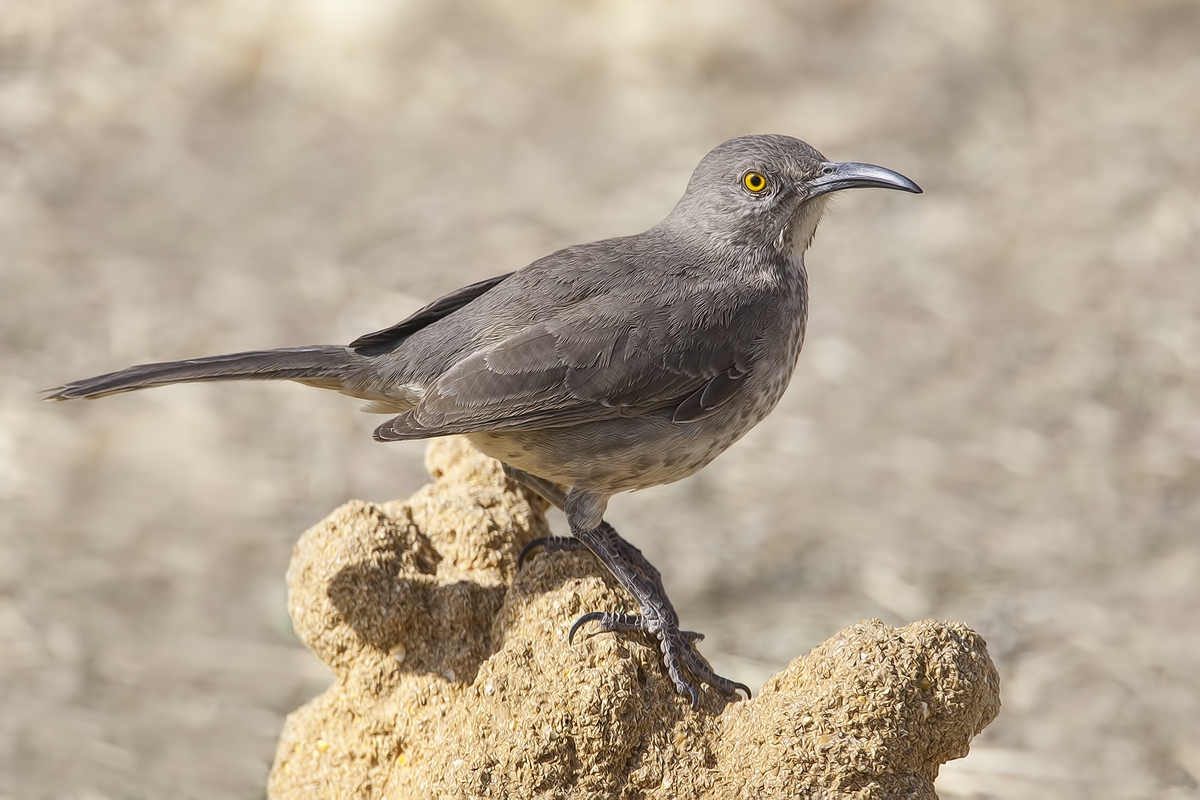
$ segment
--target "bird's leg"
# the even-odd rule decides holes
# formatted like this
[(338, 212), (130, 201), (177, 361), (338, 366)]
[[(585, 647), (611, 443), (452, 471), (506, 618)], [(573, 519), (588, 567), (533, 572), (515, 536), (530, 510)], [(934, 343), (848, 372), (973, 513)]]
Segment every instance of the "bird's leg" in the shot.
[[(666, 592), (659, 571), (647, 560), (639, 549), (619, 535), (609, 523), (602, 521), (598, 529), (599, 534), (609, 539), (631, 566), (638, 570), (651, 582), (658, 593), (665, 598)], [(522, 557), (533, 547), (540, 546), (548, 552), (569, 552), (583, 550), (589, 552), (594, 552), (581, 540), (574, 537), (543, 537), (528, 544), (522, 551)], [(683, 629), (680, 634), (693, 643), (701, 642), (705, 637), (703, 633)], [(518, 569), (522, 562), (522, 558), (518, 558)]]
[[(610, 524), (602, 521), (598, 529), (604, 535), (611, 538), (615, 546), (629, 563), (650, 580), (661, 593), (666, 594), (660, 572), (649, 562), (638, 548), (620, 536)], [(527, 558), (534, 550), (540, 548), (549, 553), (556, 552), (572, 552), (590, 549), (578, 537), (548, 536), (536, 538), (525, 545), (518, 557), (518, 570)], [(701, 633), (688, 632), (697, 642), (704, 637)]]
[(560, 510), (564, 510), (566, 502), (566, 492), (556, 484), (550, 481), (514, 467), (506, 463), (502, 463), (503, 470), (508, 478), (522, 484), (536, 492), (546, 500)]
[[(509, 478), (530, 488), (560, 510), (566, 511), (566, 492), (556, 484), (504, 463), (503, 468)], [(648, 561), (639, 549), (620, 536), (607, 522), (601, 521), (600, 526), (613, 541), (628, 561), (648, 578), (662, 595), (666, 594), (659, 571)], [(519, 570), (527, 557), (535, 550), (540, 548), (548, 552), (571, 552), (590, 549), (576, 537), (547, 536), (533, 539), (524, 546), (518, 556), (517, 566)], [(688, 631), (684, 632), (693, 641), (700, 641), (704, 634)]]
[(619, 614), (614, 612), (592, 612), (577, 618), (569, 633), (569, 642), (583, 624), (594, 621), (598, 622), (602, 631), (638, 631), (652, 634), (658, 639), (667, 670), (678, 691), (689, 696), (694, 707), (699, 703), (697, 690), (684, 678), (684, 673), (729, 695), (740, 691), (750, 698), (750, 688), (717, 675), (699, 656), (692, 645), (704, 638), (702, 633), (680, 630), (677, 613), (667, 596), (660, 573), (645, 557), (640, 550), (619, 535), (611, 525), (601, 519), (594, 528), (586, 531), (568, 511), (568, 494), (556, 484), (505, 464), (505, 472), (512, 479), (532, 489), (553, 505), (567, 513), (572, 526), (572, 537), (541, 537), (528, 543), (518, 557), (518, 569), (532, 550), (541, 548), (549, 552), (588, 550), (596, 556), (641, 606), (644, 615)]
[[(532, 490), (561, 511), (565, 510), (566, 492), (557, 484), (506, 464), (502, 464), (506, 476)], [(524, 546), (518, 556), (517, 565), (518, 570), (522, 567), (527, 557), (534, 551), (540, 548), (548, 552), (568, 552), (588, 549), (580, 541), (572, 537), (552, 536), (534, 538)]]
[(573, 529), (574, 536), (596, 555), (641, 607), (642, 615), (620, 614), (612, 612), (591, 612), (578, 618), (569, 632), (569, 642), (581, 626), (592, 621), (598, 622), (601, 631), (640, 631), (653, 635), (657, 640), (669, 675), (679, 693), (689, 695), (693, 709), (699, 705), (699, 693), (688, 677), (713, 687), (727, 694), (733, 694), (740, 690), (749, 698), (751, 694), (748, 687), (717, 675), (697, 654), (693, 645), (701, 637), (693, 632), (680, 630), (678, 615), (659, 582), (652, 581), (630, 562), (619, 543), (623, 541), (609, 525), (603, 523), (592, 530)]

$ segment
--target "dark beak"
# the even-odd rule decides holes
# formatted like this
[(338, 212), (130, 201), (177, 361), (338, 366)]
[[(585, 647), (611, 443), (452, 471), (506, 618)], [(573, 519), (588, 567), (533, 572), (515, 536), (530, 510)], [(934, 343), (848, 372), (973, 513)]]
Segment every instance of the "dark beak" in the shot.
[(826, 162), (818, 173), (808, 184), (810, 198), (840, 190), (859, 187), (895, 189), (920, 194), (922, 189), (911, 180), (897, 172), (871, 164), (852, 162)]

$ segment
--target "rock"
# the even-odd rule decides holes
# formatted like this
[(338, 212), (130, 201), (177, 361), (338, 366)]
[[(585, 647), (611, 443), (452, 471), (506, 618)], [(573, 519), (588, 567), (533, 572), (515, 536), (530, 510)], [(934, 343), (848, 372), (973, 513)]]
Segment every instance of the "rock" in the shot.
[(612, 634), (585, 635), (569, 646), (565, 635), (574, 618), (587, 611), (622, 608), (629, 601), (587, 553), (537, 554), (516, 574), (516, 555), (529, 539), (548, 534), (541, 501), (508, 482), (498, 463), (477, 453), (461, 438), (431, 443), (426, 462), (436, 481), (403, 503), (348, 503), (300, 538), (287, 576), (296, 633), (337, 675), (329, 690), (287, 717), (269, 781), (272, 798), (795, 797), (930, 798), (940, 764), (967, 754), (970, 742), (999, 712), (998, 678), (982, 639), (962, 624), (922, 621), (897, 630), (872, 619), (844, 630), (771, 679), (752, 701), (728, 703), (708, 690), (698, 712), (676, 693), (647, 642)]

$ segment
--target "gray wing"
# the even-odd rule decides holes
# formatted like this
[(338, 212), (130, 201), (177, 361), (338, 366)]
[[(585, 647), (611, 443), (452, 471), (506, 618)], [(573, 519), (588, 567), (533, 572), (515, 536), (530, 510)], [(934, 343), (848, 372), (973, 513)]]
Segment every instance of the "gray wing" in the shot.
[(673, 421), (683, 424), (709, 415), (737, 394), (750, 370), (752, 354), (749, 347), (737, 348), (731, 343), (747, 339), (734, 333), (748, 324), (744, 316), (723, 305), (720, 298), (699, 296), (688, 302), (669, 304), (644, 300), (634, 307), (622, 306), (608, 296), (575, 305), (549, 320), (534, 323), (501, 341), (465, 357), (432, 383), (417, 406), (379, 427), (375, 435), (380, 440), (416, 439), (459, 433), (557, 427), (620, 417), (633, 417), (670, 410)]

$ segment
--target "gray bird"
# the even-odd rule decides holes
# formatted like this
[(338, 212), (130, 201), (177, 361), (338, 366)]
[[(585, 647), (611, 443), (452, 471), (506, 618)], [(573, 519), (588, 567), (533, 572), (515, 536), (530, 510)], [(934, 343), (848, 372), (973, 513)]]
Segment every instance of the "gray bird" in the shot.
[(914, 182), (896, 172), (870, 164), (830, 162), (805, 142), (783, 135), (753, 135), (728, 140), (703, 157), (679, 202), (664, 220), (644, 233), (568, 247), (514, 272), (474, 283), (442, 297), (397, 324), (349, 343), (246, 352), (138, 366), (49, 389), (45, 400), (91, 398), (173, 383), (225, 380), (290, 380), (364, 399), (370, 411), (397, 414), (375, 430), (375, 440), (394, 442), (463, 433), (482, 451), (504, 463), (508, 472), (565, 512), (573, 538), (537, 540), (525, 549), (569, 550), (586, 548), (601, 560), (641, 607), (642, 615), (594, 612), (577, 619), (569, 638), (584, 623), (597, 622), (601, 631), (641, 631), (655, 636), (674, 687), (698, 706), (697, 681), (731, 695), (749, 688), (716, 675), (693, 647), (702, 636), (682, 629), (656, 569), (602, 518), (613, 494), (677, 481), (698, 471), (765, 417), (779, 401), (792, 375), (804, 339), (808, 296), (803, 254), (812, 240), (831, 192), (859, 186), (922, 192)]

